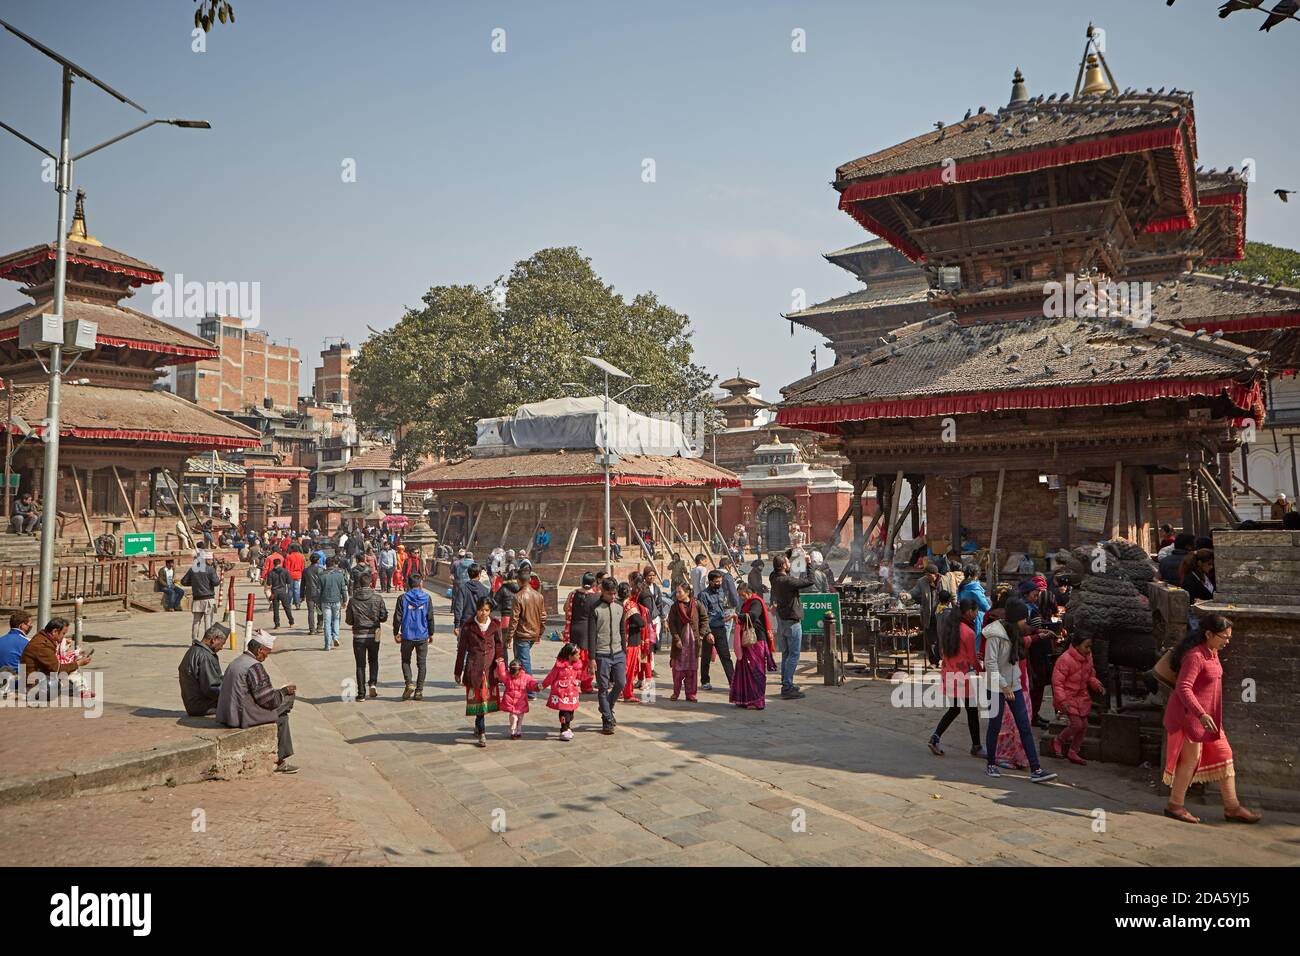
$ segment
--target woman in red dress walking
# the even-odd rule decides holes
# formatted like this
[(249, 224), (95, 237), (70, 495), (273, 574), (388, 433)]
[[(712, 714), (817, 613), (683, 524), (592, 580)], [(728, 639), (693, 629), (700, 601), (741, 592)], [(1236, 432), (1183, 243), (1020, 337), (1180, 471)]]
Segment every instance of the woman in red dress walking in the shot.
[(1225, 819), (1230, 822), (1257, 823), (1261, 817), (1240, 804), (1236, 792), (1232, 751), (1223, 728), (1222, 709), (1223, 672), (1218, 652), (1229, 644), (1232, 634), (1232, 622), (1220, 614), (1210, 614), (1201, 620), (1200, 628), (1182, 640), (1173, 651), (1172, 666), (1179, 676), (1164, 715), (1164, 724), (1167, 734), (1167, 757), (1163, 781), (1171, 787), (1170, 799), (1163, 812), (1166, 816), (1189, 823), (1201, 822), (1184, 807), (1187, 789), (1193, 783), (1213, 781), (1218, 783), (1223, 801)]
[(498, 621), (491, 619), (489, 598), (481, 598), (477, 603), (475, 616), (460, 627), (454, 672), (455, 680), (466, 688), (466, 715), (475, 717), (475, 733), (478, 747), (486, 747), (485, 715), (498, 711), (500, 704), (500, 689), (494, 675), (496, 661), (505, 657), (505, 649)]

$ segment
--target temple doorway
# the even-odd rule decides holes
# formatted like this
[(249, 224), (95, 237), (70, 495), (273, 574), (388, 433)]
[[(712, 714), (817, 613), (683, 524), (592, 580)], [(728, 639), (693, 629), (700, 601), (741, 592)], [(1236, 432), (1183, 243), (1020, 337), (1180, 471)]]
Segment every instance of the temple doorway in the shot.
[(794, 512), (794, 502), (782, 495), (773, 495), (764, 499), (758, 507), (758, 523), (763, 535), (766, 549), (770, 552), (785, 551), (790, 545), (790, 526)]

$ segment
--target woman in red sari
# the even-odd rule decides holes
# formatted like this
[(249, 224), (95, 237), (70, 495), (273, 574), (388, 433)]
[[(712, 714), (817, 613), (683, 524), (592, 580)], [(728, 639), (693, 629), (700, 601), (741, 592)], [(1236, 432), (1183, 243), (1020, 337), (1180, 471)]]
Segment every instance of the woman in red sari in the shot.
[(769, 670), (776, 671), (771, 623), (766, 605), (752, 590), (747, 581), (736, 582), (741, 606), (734, 631), (736, 668), (729, 692), (729, 700), (738, 707), (756, 710), (765, 708), (766, 674)]
[(1187, 789), (1193, 783), (1213, 781), (1218, 782), (1223, 802), (1225, 819), (1230, 822), (1257, 823), (1261, 817), (1241, 805), (1236, 794), (1233, 757), (1222, 722), (1222, 694), (1223, 672), (1218, 652), (1229, 644), (1232, 634), (1232, 622), (1220, 614), (1210, 614), (1201, 620), (1200, 628), (1183, 639), (1172, 652), (1172, 666), (1179, 676), (1164, 715), (1164, 724), (1167, 734), (1167, 757), (1163, 781), (1171, 787), (1170, 798), (1163, 812), (1166, 816), (1188, 823), (1201, 822), (1184, 807)]

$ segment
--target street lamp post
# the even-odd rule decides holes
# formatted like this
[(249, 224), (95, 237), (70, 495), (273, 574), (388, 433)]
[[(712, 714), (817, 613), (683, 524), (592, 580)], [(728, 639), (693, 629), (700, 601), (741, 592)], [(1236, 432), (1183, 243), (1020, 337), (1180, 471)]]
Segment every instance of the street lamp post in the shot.
[[(98, 79), (87, 71), (1, 19), (1, 26), (62, 66), (62, 91), (59, 156), (1, 121), (0, 126), (57, 162), (56, 187), (58, 198), (55, 269), (52, 308), (61, 323), (64, 319), (67, 254), (67, 200), (71, 187), (73, 162), (157, 124), (173, 125), (185, 128), (211, 128), (206, 121), (153, 119), (75, 156), (70, 156), (70, 118), (71, 94), (74, 74), (94, 84), (120, 101), (144, 113), (144, 108)], [(37, 622), (41, 627), (50, 618), (53, 587), (53, 564), (57, 509), (57, 492), (63, 347), (60, 341), (49, 343), (47, 408), (42, 437), (45, 443), (42, 482), (42, 511)]]
[[(603, 403), (601, 461), (603, 469), (604, 517), (604, 540), (603, 544), (605, 569), (607, 574), (612, 574), (611, 545), (610, 540), (612, 531), (610, 466), (613, 462), (609, 446), (609, 405), (611, 398), (609, 391), (609, 380), (611, 375), (621, 378), (631, 378), (630, 374), (595, 356), (584, 356), (584, 359), (600, 370), (603, 375)], [(650, 387), (646, 384), (634, 383), (613, 397), (614, 401), (633, 390)], [(565, 382), (564, 387), (583, 387), (578, 383)]]

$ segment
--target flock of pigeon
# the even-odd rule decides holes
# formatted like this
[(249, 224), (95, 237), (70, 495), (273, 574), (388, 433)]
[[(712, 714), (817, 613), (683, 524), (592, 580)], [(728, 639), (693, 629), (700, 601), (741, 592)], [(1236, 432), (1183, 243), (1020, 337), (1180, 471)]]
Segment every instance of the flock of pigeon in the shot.
[(995, 138), (1012, 139), (1017, 136), (1029, 136), (1042, 123), (1061, 124), (1060, 136), (1068, 136), (1079, 133), (1087, 122), (1106, 119), (1101, 128), (1108, 128), (1121, 121), (1160, 120), (1170, 118), (1170, 108), (1152, 101), (1160, 98), (1179, 99), (1192, 97), (1191, 91), (1161, 88), (1157, 91), (1148, 87), (1144, 94), (1131, 87), (1118, 93), (1092, 94), (1072, 98), (1068, 93), (1033, 97), (1020, 106), (1003, 106), (992, 115), (982, 106), (976, 111), (968, 110), (961, 120), (951, 126), (940, 120), (933, 124), (938, 133), (935, 142), (945, 140), (949, 133), (970, 133), (983, 126), (986, 137), (982, 143), (987, 151), (1007, 148)]
[[(903, 356), (905, 349), (941, 344), (946, 354), (973, 357), (982, 352), (999, 357), (1007, 374), (1020, 374), (1026, 367), (1050, 378), (1062, 374), (1069, 378), (1086, 375), (1092, 378), (1123, 373), (1133, 375), (1144, 372), (1161, 375), (1187, 356), (1184, 343), (1187, 339), (1218, 342), (1224, 335), (1223, 331), (1206, 332), (1203, 328), (1179, 335), (1177, 339), (1165, 334), (1154, 342), (1150, 336), (1152, 329), (1141, 330), (1119, 316), (1106, 319), (1083, 317), (1073, 327), (1073, 333), (1082, 333), (1091, 338), (1105, 335), (1109, 342), (1089, 342), (1089, 351), (1075, 355), (1078, 346), (1058, 336), (1052, 329), (1041, 333), (1031, 342), (1023, 342), (1025, 335), (1042, 329), (1041, 323), (1060, 321), (1036, 316), (1017, 321), (978, 322), (970, 326), (957, 325), (951, 318), (929, 320), (930, 328), (891, 342), (889, 337), (880, 338), (880, 347), (872, 353), (868, 365), (877, 366)], [(930, 358), (921, 367), (927, 371), (935, 369), (937, 362)], [(1255, 352), (1251, 356), (1257, 358), (1265, 353)]]
[[(1287, 19), (1297, 19), (1296, 15), (1300, 8), (1300, 0), (1281, 0), (1271, 8), (1269, 15), (1259, 29), (1263, 31), (1270, 31), (1275, 26)], [(1234, 12), (1255, 9), (1262, 9), (1264, 0), (1228, 0), (1219, 7), (1218, 15), (1221, 19), (1226, 18)], [(1176, 0), (1166, 0), (1167, 6), (1173, 6)]]

